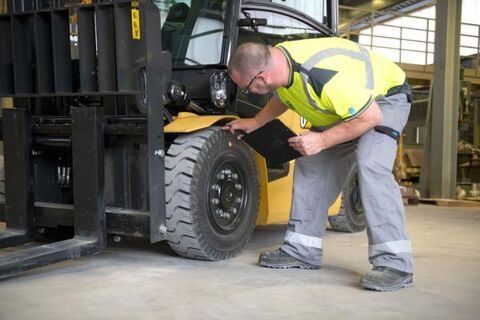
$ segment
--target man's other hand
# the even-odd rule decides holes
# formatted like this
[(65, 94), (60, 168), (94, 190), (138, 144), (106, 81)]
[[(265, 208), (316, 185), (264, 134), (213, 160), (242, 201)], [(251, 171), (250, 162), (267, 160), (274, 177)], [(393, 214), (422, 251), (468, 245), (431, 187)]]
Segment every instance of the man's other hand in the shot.
[(290, 138), (288, 141), (290, 146), (305, 156), (317, 154), (326, 148), (323, 141), (323, 134), (319, 132), (308, 131), (304, 133), (295, 137)]

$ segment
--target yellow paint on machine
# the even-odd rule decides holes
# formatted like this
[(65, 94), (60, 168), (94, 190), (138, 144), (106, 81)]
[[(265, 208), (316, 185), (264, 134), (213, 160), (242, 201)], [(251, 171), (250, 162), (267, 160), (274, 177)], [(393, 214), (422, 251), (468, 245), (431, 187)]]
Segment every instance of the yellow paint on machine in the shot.
[[(260, 175), (262, 191), (261, 198), (261, 207), (257, 221), (257, 225), (262, 225), (288, 223), (290, 211), (292, 196), (294, 161), (291, 161), (289, 173), (287, 176), (268, 183), (268, 188), (265, 182), (267, 181), (266, 166), (264, 170), (265, 174), (261, 173)], [(336, 215), (339, 213), (341, 202), (341, 196), (339, 195), (334, 203), (329, 207), (328, 214), (330, 216)], [(261, 165), (259, 167), (260, 171), (262, 171)], [(264, 201), (266, 196), (268, 201)], [(259, 157), (265, 161), (260, 155)]]
[(214, 125), (218, 123), (222, 125), (227, 122), (235, 119), (238, 117), (225, 115), (211, 116), (200, 116), (196, 114), (187, 112), (180, 112), (172, 123), (170, 123), (164, 127), (164, 133), (188, 133), (208, 127)]
[(13, 99), (11, 98), (0, 98), (0, 107), (3, 108), (13, 108)]
[(136, 40), (141, 40), (140, 20), (140, 12), (138, 8), (133, 7), (134, 3), (132, 2), (131, 16), (132, 20), (132, 38)]
[(269, 207), (268, 180), (268, 175), (266, 163), (265, 159), (260, 154), (256, 153), (256, 158), (258, 169), (259, 174), (260, 190), (261, 194), (260, 195), (260, 203), (259, 210), (256, 222), (257, 225), (263, 225), (268, 224), (269, 219), (270, 215), (269, 213), (270, 209)]

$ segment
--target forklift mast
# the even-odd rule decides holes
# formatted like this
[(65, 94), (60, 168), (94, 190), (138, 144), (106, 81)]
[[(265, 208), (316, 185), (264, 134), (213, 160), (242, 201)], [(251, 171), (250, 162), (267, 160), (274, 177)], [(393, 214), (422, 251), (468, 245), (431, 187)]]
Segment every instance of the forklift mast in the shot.
[[(151, 242), (163, 240), (165, 231), (164, 140), (164, 99), (162, 93), (171, 74), (171, 58), (168, 52), (161, 52), (160, 17), (157, 5), (148, 1), (102, 0), (86, 1), (71, 5), (62, 0), (8, 0), (6, 10), (0, 11), (0, 97), (13, 97), (13, 108), (3, 110), (3, 129), (6, 197), (3, 211), (6, 230), (0, 234), (0, 248), (19, 245), (34, 240), (37, 225), (45, 212), (54, 211), (73, 221), (74, 238), (6, 254), (0, 257), (0, 278), (26, 270), (58, 261), (101, 252), (106, 242), (107, 228), (129, 229), (131, 234), (148, 232)], [(105, 191), (105, 145), (128, 137), (142, 141), (146, 149), (146, 194), (142, 194), (143, 204), (129, 210), (124, 197), (118, 196), (118, 208), (106, 208)], [(119, 180), (125, 179), (126, 165), (112, 168)], [(123, 158), (124, 150), (121, 146), (110, 157)], [(72, 39), (71, 18), (76, 18), (76, 35)], [(116, 193), (125, 195), (127, 191), (120, 189)], [(107, 227), (106, 210), (110, 215)]]

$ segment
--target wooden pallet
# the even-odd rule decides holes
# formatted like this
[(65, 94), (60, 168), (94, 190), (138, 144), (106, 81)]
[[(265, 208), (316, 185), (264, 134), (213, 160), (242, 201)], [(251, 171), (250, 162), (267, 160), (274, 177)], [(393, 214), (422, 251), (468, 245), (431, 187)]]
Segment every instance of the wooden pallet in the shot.
[(471, 198), (467, 197), (466, 200), (474, 201), (479, 202), (480, 202), (480, 197)]
[(480, 202), (477, 201), (465, 200), (445, 199), (441, 198), (420, 198), (420, 203), (438, 205), (436, 206), (445, 207), (480, 207)]

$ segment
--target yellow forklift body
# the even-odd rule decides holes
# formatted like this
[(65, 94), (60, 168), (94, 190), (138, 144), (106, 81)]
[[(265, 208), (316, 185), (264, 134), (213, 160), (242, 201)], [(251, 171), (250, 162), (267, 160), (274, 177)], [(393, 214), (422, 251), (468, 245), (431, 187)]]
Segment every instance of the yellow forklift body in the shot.
[(212, 115), (200, 116), (194, 113), (186, 112), (180, 112), (177, 117), (175, 117), (174, 121), (170, 123), (164, 127), (164, 133), (188, 133), (196, 131), (217, 124), (222, 124), (239, 117), (234, 116), (224, 115)]
[[(259, 171), (265, 173), (260, 175), (261, 181), (261, 188), (262, 192), (261, 197), (261, 203), (259, 213), (257, 220), (257, 225), (264, 225), (285, 223), (288, 222), (290, 213), (292, 194), (294, 160), (290, 164), (290, 170), (288, 176), (271, 182), (267, 182), (265, 166)], [(340, 210), (341, 200), (341, 194), (330, 207), (328, 211), (328, 216), (333, 216), (338, 214)], [(269, 184), (267, 188), (264, 187), (265, 184)]]

